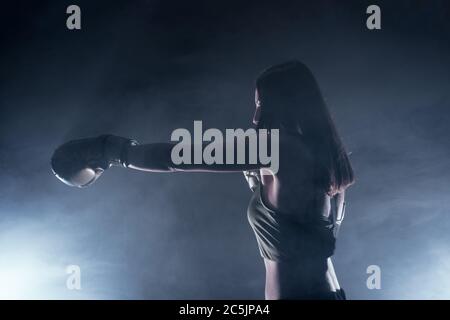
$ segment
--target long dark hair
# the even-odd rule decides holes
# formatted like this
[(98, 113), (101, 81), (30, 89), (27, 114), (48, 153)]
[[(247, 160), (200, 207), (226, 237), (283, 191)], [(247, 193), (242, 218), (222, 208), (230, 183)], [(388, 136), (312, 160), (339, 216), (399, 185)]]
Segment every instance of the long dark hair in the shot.
[(308, 67), (298, 61), (292, 61), (267, 68), (258, 78), (256, 84), (261, 104), (261, 112), (258, 127), (270, 129), (279, 127), (280, 133), (284, 130), (301, 136), (315, 157), (318, 167), (321, 182), (329, 195), (333, 195), (342, 191), (354, 182), (354, 173), (347, 154), (315, 79)]

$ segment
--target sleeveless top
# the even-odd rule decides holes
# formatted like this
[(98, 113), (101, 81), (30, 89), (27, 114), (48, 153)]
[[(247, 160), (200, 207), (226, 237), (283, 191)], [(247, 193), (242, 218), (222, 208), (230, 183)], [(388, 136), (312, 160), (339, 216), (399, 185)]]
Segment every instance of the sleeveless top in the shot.
[(279, 261), (283, 261), (297, 259), (304, 257), (319, 257), (326, 258), (332, 256), (334, 252), (337, 234), (339, 227), (344, 215), (344, 209), (338, 214), (336, 202), (331, 197), (331, 207), (330, 212), (317, 212), (314, 201), (308, 207), (308, 212), (293, 213), (285, 213), (272, 210), (265, 205), (262, 196), (262, 184), (259, 179), (254, 179), (251, 185), (248, 175), (257, 176), (254, 172), (244, 172), (249, 183), (254, 192), (248, 207), (247, 214), (248, 220), (255, 234), (259, 250), (262, 257), (270, 260)]

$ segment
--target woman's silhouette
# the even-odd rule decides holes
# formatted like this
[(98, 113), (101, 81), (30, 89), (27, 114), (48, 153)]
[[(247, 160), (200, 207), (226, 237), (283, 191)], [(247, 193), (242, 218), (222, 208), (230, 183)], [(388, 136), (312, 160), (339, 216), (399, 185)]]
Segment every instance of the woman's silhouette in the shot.
[(212, 172), (230, 172), (243, 171), (253, 192), (247, 213), (249, 222), (255, 233), (259, 250), (264, 261), (266, 273), (265, 299), (344, 299), (345, 295), (337, 280), (331, 260), (334, 251), (336, 235), (344, 213), (344, 190), (354, 182), (353, 170), (313, 75), (305, 65), (297, 61), (293, 61), (271, 67), (263, 72), (256, 81), (255, 101), (256, 107), (253, 121), (257, 129), (267, 129), (269, 140), (272, 129), (279, 129), (279, 170), (275, 173), (263, 164), (229, 164), (225, 165), (189, 164), (174, 165), (171, 159), (172, 143), (153, 143), (140, 145), (129, 139), (108, 135), (69, 142), (56, 150), (52, 160), (52, 168), (58, 178), (71, 185), (84, 186), (96, 180), (102, 172), (112, 165), (119, 165), (133, 169), (151, 172), (170, 172), (189, 171)]

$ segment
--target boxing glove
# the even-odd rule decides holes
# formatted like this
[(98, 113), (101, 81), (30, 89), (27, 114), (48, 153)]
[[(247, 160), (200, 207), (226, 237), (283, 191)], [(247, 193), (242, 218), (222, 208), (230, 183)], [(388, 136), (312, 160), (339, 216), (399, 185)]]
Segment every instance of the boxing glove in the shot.
[(81, 188), (90, 185), (98, 179), (105, 170), (114, 165), (127, 167), (126, 155), (129, 146), (138, 145), (135, 140), (125, 138), (112, 135), (102, 135), (97, 137), (74, 140), (67, 142), (56, 149), (51, 159), (51, 167), (53, 172), (56, 177), (67, 185)]

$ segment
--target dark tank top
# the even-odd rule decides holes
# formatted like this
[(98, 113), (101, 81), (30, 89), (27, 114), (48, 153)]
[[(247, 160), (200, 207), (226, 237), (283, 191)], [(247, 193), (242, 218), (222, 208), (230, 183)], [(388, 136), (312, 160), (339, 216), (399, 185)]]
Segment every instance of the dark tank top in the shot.
[(331, 211), (326, 213), (318, 212), (313, 200), (308, 207), (307, 212), (299, 212), (285, 213), (272, 210), (265, 205), (262, 196), (262, 185), (259, 181), (256, 186), (247, 211), (248, 220), (255, 234), (260, 253), (263, 258), (276, 261), (283, 261), (297, 259), (304, 257), (319, 257), (326, 258), (332, 256), (334, 252), (337, 233), (341, 220), (342, 222), (344, 212), (337, 214), (336, 209), (331, 200)]

